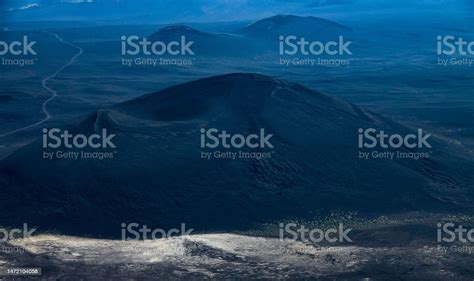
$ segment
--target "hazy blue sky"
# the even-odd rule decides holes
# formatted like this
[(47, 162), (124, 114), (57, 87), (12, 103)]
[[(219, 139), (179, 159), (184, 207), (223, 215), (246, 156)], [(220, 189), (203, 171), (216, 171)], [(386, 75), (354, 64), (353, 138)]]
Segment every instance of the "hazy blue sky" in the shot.
[(0, 0), (3, 5), (2, 9), (8, 18), (18, 20), (32, 19), (37, 20), (115, 20), (124, 19), (150, 21), (155, 23), (159, 22), (194, 21), (216, 21), (251, 20), (277, 14), (313, 15), (333, 19), (346, 19), (393, 16), (406, 17), (420, 17), (461, 18), (474, 13), (474, 0), (468, 0), (180, 0), (40, 0)]

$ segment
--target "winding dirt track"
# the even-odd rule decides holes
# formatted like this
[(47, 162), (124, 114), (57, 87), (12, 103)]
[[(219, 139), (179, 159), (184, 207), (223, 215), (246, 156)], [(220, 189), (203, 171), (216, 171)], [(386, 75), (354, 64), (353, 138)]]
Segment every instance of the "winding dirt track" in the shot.
[(15, 130), (4, 134), (0, 135), (0, 137), (5, 137), (28, 129), (42, 124), (50, 119), (52, 115), (47, 108), (48, 103), (55, 99), (58, 96), (57, 91), (47, 86), (48, 81), (55, 78), (56, 76), (66, 68), (74, 63), (75, 63), (76, 59), (84, 53), (82, 48), (71, 43), (65, 41), (57, 34), (45, 31), (47, 33), (57, 38), (57, 40), (64, 44), (72, 47), (77, 49), (78, 51), (74, 56), (70, 58), (68, 62), (57, 69), (54, 73), (47, 77), (42, 80), (42, 87), (46, 90), (51, 93), (51, 96), (42, 103), (42, 111), (44, 115), (44, 118), (37, 122)]

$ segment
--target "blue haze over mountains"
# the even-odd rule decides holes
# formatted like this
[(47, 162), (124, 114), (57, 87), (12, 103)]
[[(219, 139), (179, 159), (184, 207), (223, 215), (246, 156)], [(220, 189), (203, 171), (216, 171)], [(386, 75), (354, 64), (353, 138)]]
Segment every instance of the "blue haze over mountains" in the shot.
[(209, 0), (176, 1), (170, 0), (42, 0), (7, 0), (2, 2), (3, 17), (10, 21), (98, 21), (114, 23), (154, 23), (195, 22), (249, 21), (278, 14), (315, 15), (328, 19), (343, 21), (370, 21), (384, 19), (389, 22), (393, 20), (414, 20), (431, 22), (440, 19), (448, 19), (460, 21), (472, 19), (474, 4), (468, 0), (431, 0), (417, 1), (403, 0), (399, 1), (383, 0), (309, 0), (293, 1), (271, 0), (262, 1), (254, 0), (237, 1)]

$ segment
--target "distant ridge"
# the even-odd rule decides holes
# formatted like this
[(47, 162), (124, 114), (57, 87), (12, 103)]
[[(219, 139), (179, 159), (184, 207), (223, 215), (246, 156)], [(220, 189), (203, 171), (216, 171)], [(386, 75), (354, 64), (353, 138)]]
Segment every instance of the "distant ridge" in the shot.
[(257, 21), (242, 28), (241, 33), (249, 35), (285, 35), (298, 35), (302, 34), (309, 35), (331, 35), (337, 33), (347, 33), (351, 31), (349, 28), (338, 23), (324, 19), (311, 16), (306, 17), (291, 15), (278, 15), (266, 18)]
[(241, 56), (245, 55), (251, 50), (241, 37), (236, 35), (212, 33), (201, 31), (182, 24), (176, 24), (163, 27), (156, 32), (147, 37), (151, 41), (163, 41), (167, 42), (172, 41), (176, 41), (180, 42), (183, 36), (187, 42), (193, 41), (192, 48), (198, 56)]
[(206, 36), (208, 37), (215, 36), (214, 34), (201, 31), (182, 24), (174, 24), (176, 25), (171, 25), (160, 28), (158, 31), (149, 36), (149, 38), (158, 38), (156, 37), (175, 35), (177, 34), (191, 36)]

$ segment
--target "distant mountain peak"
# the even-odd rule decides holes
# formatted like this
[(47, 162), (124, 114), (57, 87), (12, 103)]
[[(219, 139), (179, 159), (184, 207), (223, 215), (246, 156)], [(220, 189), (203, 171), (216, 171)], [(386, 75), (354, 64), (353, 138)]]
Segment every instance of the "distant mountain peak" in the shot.
[(185, 25), (181, 24), (176, 24), (174, 25), (166, 26), (160, 29), (159, 32), (162, 31), (183, 31), (190, 32), (201, 33), (201, 31), (195, 29)]
[(163, 36), (175, 36), (180, 35), (195, 36), (206, 37), (210, 37), (214, 36), (213, 34), (201, 31), (182, 24), (175, 24), (173, 25), (166, 26), (162, 28), (161, 28), (150, 36), (151, 38), (155, 38)]
[(288, 19), (295, 18), (293, 19), (300, 18), (316, 18), (311, 16), (306, 17), (293, 15), (283, 14), (278, 14), (267, 18), (261, 19), (263, 20), (268, 19), (266, 20), (273, 19)]
[(265, 18), (259, 20), (252, 24), (254, 24), (259, 22), (270, 21), (280, 21), (299, 20), (316, 20), (321, 21), (319, 20), (325, 21), (332, 22), (332, 21), (317, 17), (311, 16), (301, 16), (285, 14), (279, 14)]
[[(330, 107), (334, 106), (339, 107), (343, 111), (348, 105), (329, 96), (293, 83), (262, 74), (252, 73), (229, 73), (200, 79), (167, 88), (161, 91), (139, 97), (114, 106), (111, 109), (136, 118), (159, 121), (184, 120), (190, 120), (218, 112), (222, 109), (222, 100), (226, 100), (235, 108), (244, 108), (251, 104), (253, 109), (269, 101), (275, 100), (275, 92), (286, 92), (290, 93), (297, 92), (299, 97), (308, 96), (320, 106)], [(253, 116), (259, 109), (255, 111), (249, 110), (248, 114)], [(221, 106), (211, 106), (219, 103)]]
[(218, 80), (216, 79), (223, 80), (231, 81), (242, 80), (246, 80), (247, 82), (254, 81), (265, 81), (275, 83), (280, 83), (280, 80), (277, 79), (273, 77), (266, 75), (257, 73), (253, 73), (235, 72), (236, 73), (231, 73), (205, 78), (203, 79), (214, 80)]
[(338, 23), (325, 19), (312, 16), (299, 16), (293, 15), (280, 14), (261, 19), (255, 22), (244, 27), (243, 30), (246, 33), (265, 32), (269, 31), (280, 32), (284, 32), (290, 29), (295, 32), (306, 32), (315, 29), (317, 30), (324, 29), (346, 31), (350, 30), (350, 29)]

